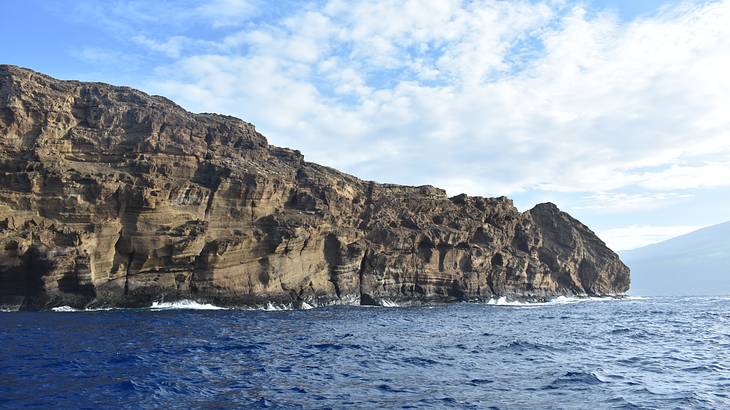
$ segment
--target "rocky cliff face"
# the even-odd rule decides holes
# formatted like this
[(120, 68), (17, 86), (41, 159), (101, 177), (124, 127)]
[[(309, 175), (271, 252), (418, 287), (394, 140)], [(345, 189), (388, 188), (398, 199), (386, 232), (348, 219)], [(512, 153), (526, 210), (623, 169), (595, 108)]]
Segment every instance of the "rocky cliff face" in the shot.
[(447, 197), (444, 191), (430, 186), (408, 187), (364, 181), (329, 168), (306, 162), (300, 152), (272, 146), (248, 123), (228, 116), (189, 113), (165, 98), (107, 84), (60, 81), (32, 71), (11, 66), (0, 66), (0, 305), (29, 309), (56, 306), (144, 306), (161, 299), (193, 299), (228, 305), (326, 303), (358, 300), (369, 305), (383, 301), (468, 300), (497, 296), (544, 297), (567, 294), (603, 295), (624, 293), (629, 287), (629, 269), (584, 225), (547, 203), (520, 214), (508, 198)]

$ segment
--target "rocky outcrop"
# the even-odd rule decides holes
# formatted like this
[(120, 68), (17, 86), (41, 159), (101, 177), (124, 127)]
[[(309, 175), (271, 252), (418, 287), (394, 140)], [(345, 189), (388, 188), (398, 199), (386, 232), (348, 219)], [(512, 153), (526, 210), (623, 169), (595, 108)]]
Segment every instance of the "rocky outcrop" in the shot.
[(143, 306), (160, 299), (193, 299), (227, 305), (326, 303), (357, 300), (367, 304), (389, 301), (469, 300), (499, 296), (544, 298), (556, 295), (599, 295), (624, 293), (629, 287), (628, 268), (586, 227), (551, 204), (542, 204), (521, 214), (508, 198), (447, 197), (443, 190), (429, 186), (413, 187), (373, 183), (304, 160), (300, 152), (273, 146), (247, 122), (223, 115), (190, 113), (165, 98), (107, 84), (60, 81), (32, 71), (12, 66), (0, 66), (0, 304), (28, 309), (58, 306)]

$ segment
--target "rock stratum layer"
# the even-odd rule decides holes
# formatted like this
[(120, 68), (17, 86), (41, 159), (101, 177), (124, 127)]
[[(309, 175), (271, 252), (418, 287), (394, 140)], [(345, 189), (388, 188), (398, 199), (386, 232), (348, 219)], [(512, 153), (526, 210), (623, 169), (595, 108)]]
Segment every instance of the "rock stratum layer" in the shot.
[(148, 306), (155, 300), (191, 299), (225, 305), (318, 304), (358, 301), (364, 303), (471, 300), (495, 297), (544, 298), (560, 295), (611, 295), (624, 293), (629, 287), (629, 270), (591, 230), (548, 202), (520, 214), (508, 198), (447, 197), (445, 191), (431, 186), (413, 187), (373, 183), (304, 160), (298, 151), (272, 146), (251, 124), (229, 116), (190, 113), (165, 98), (106, 84), (59, 80), (25, 69), (0, 65), (0, 306), (37, 310), (65, 304), (76, 308), (111, 306), (127, 307)]

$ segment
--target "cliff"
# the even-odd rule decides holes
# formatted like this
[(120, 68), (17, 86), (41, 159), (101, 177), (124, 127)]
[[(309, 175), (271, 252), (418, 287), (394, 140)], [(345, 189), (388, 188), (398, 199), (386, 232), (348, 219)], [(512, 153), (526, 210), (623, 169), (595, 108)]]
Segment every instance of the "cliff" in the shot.
[(148, 306), (153, 300), (192, 299), (227, 305), (326, 303), (358, 300), (365, 305), (391, 301), (431, 301), (469, 300), (503, 296), (544, 298), (557, 295), (599, 295), (624, 293), (629, 287), (629, 270), (591, 230), (552, 204), (542, 204), (521, 214), (508, 198), (447, 197), (443, 190), (429, 186), (413, 187), (373, 183), (306, 161), (298, 151), (273, 146), (250, 124), (229, 116), (190, 113), (165, 98), (107, 84), (57, 80), (26, 69), (4, 65), (0, 67), (0, 305), (30, 309), (58, 306)]

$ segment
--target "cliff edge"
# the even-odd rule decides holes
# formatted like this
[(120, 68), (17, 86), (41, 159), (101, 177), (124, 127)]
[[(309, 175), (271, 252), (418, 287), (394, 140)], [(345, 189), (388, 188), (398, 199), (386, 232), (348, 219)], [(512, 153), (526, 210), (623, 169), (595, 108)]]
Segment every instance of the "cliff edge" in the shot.
[(452, 301), (498, 297), (545, 298), (560, 295), (609, 295), (625, 293), (629, 286), (629, 269), (591, 230), (548, 202), (520, 214), (508, 198), (447, 197), (443, 190), (429, 186), (414, 187), (373, 183), (304, 160), (298, 151), (271, 146), (253, 125), (229, 116), (189, 113), (169, 100), (125, 87), (59, 80), (22, 68), (0, 64), (0, 306), (33, 310), (54, 307), (148, 306), (155, 300), (192, 299), (226, 305), (333, 303), (349, 300), (371, 305), (387, 301)]

